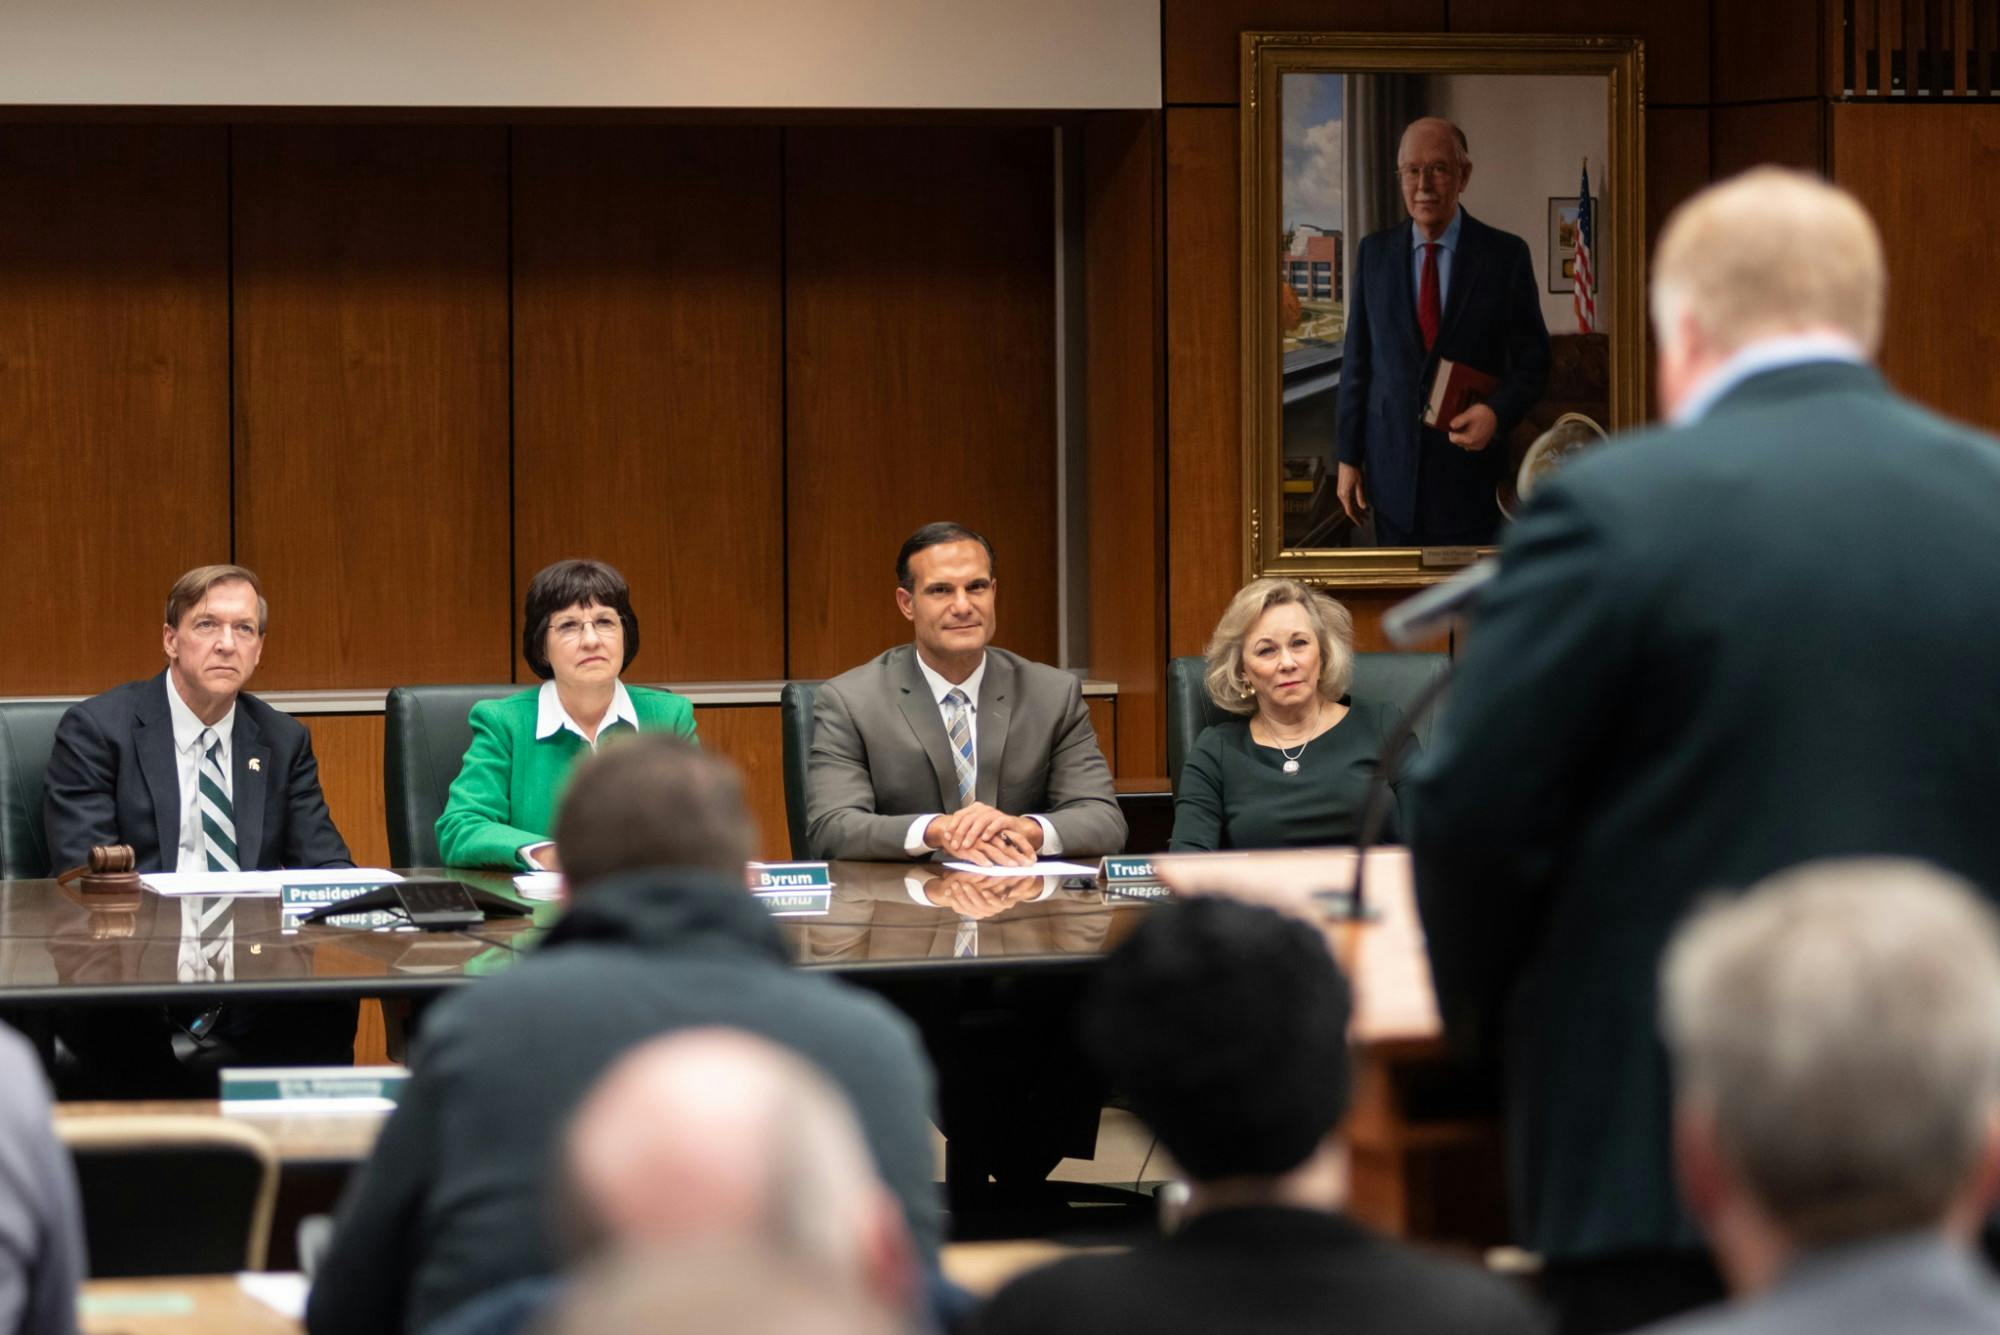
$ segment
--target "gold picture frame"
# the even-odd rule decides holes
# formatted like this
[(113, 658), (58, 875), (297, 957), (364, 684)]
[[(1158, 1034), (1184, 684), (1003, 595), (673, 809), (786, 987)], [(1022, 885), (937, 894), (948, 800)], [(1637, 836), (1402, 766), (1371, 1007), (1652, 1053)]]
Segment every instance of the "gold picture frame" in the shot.
[[(1579, 79), (1602, 79), (1605, 115), (1601, 163), (1585, 161), (1596, 206), (1594, 259), (1600, 293), (1611, 295), (1600, 314), (1601, 346), (1593, 347), (1604, 396), (1604, 427), (1613, 431), (1638, 425), (1646, 413), (1644, 275), (1644, 70), (1642, 42), (1637, 37), (1246, 32), (1241, 37), (1241, 227), (1243, 576), (1281, 575), (1333, 587), (1406, 587), (1434, 583), (1491, 548), (1291, 545), (1300, 502), (1324, 512), (1338, 465), (1287, 451), (1287, 335), (1301, 325), (1300, 297), (1326, 296), (1326, 326), (1344, 328), (1345, 295), (1335, 295), (1359, 239), (1355, 229), (1286, 221), (1287, 123), (1280, 90), (1291, 75), (1404, 76), (1398, 86), (1450, 90), (1492, 86), (1469, 76), (1546, 77), (1567, 97), (1596, 97)], [(1339, 364), (1331, 334), (1314, 339), (1322, 363), (1299, 393), (1338, 393)], [(1570, 156), (1564, 183), (1544, 190), (1553, 173), (1520, 184), (1541, 211), (1548, 196), (1576, 192), (1579, 159)], [(1528, 245), (1538, 267), (1546, 261), (1538, 223)], [(1469, 127), (1475, 168), (1481, 159), (1478, 131)], [(1476, 175), (1466, 186), (1468, 203), (1482, 182)], [(1328, 531), (1322, 517), (1306, 536)], [(1378, 214), (1383, 185), (1373, 182)]]

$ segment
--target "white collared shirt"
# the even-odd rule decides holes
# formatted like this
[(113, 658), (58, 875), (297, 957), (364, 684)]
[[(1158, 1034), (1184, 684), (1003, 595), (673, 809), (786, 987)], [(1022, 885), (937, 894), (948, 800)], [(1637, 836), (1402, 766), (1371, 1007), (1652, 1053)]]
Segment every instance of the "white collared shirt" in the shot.
[[(206, 847), (201, 825), (199, 798), (199, 776), (203, 750), (200, 735), (211, 726), (203, 723), (182, 698), (169, 671), (165, 684), (174, 738), (179, 788), (179, 840), (174, 870), (182, 873), (207, 871)], [(233, 802), (233, 727), (237, 706), (233, 700), (227, 713), (213, 727), (221, 746), (220, 766), (226, 792)], [(254, 857), (254, 850), (239, 850), (239, 858)]]
[[(640, 725), (632, 700), (622, 681), (615, 680), (612, 700), (598, 725), (596, 738), (589, 737), (563, 707), (555, 681), (547, 680), (539, 689), (537, 703), (536, 741), (548, 740), (564, 730), (572, 731), (595, 752), (606, 731), (615, 723), (625, 723), (637, 732)], [(523, 865), (529, 869), (542, 870), (541, 865), (532, 855), (539, 850), (552, 846), (553, 840), (543, 840), (524, 846), (517, 851)]]
[(1778, 336), (1755, 340), (1739, 349), (1701, 381), (1683, 400), (1669, 418), (1674, 425), (1689, 425), (1703, 418), (1723, 396), (1746, 380), (1763, 372), (1812, 362), (1831, 361), (1865, 364), (1866, 358), (1860, 346), (1848, 338), (1829, 333)]
[(574, 733), (595, 751), (606, 730), (614, 723), (623, 722), (636, 731), (640, 726), (631, 697), (621, 681), (614, 680), (613, 696), (608, 709), (598, 725), (596, 738), (589, 736), (568, 713), (563, 705), (555, 681), (543, 682), (538, 694), (536, 740), (545, 740), (566, 729)]
[[(978, 729), (978, 703), (987, 660), (983, 652), (979, 665), (960, 683), (950, 682), (930, 666), (919, 653), (916, 657), (917, 665), (937, 706), (948, 738), (950, 727), (946, 698), (953, 690), (963, 691), (967, 698), (966, 715), (974, 759), (973, 778), (977, 783)], [(931, 852), (924, 839), (929, 824), (944, 813), (926, 813), (915, 818), (906, 833), (905, 850), (910, 857), (921, 857)], [(1053, 857), (1061, 853), (1061, 842), (1050, 822), (1040, 815), (1030, 815), (1043, 829), (1042, 856)]]

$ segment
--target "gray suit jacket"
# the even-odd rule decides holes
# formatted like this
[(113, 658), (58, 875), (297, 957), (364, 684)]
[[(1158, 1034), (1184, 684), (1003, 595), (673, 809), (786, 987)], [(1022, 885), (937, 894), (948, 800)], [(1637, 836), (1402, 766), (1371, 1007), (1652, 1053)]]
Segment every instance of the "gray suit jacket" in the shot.
[(1963, 1335), (2000, 1330), (2000, 1286), (1973, 1253), (1929, 1233), (1896, 1236), (1811, 1254), (1794, 1263), (1775, 1290), (1752, 1301), (1705, 1311), (1647, 1328), (1646, 1335), (1915, 1335)]
[[(960, 806), (949, 744), (937, 706), (918, 667), (914, 646), (905, 644), (818, 687), (808, 770), (808, 842), (815, 858), (905, 859), (904, 838), (913, 817), (927, 812), (950, 813)], [(1127, 832), (1075, 675), (990, 647), (977, 707), (978, 753), (975, 798), (1012, 815), (1047, 817), (1062, 842), (1062, 856), (1091, 857), (1120, 850)]]
[(71, 1158), (54, 1134), (43, 1076), (33, 1049), (10, 1029), (0, 1025), (0, 1330), (15, 1335), (68, 1335), (76, 1329), (76, 1295), (84, 1273), (83, 1233)]

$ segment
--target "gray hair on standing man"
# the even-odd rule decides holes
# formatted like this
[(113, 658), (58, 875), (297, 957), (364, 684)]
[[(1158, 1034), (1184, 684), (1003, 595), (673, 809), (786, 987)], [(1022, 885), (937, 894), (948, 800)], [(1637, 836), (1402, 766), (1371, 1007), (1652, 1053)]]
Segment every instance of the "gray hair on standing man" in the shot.
[(2000, 1177), (2000, 920), (1966, 883), (1918, 861), (1856, 858), (1813, 862), (1767, 879), (1742, 897), (1706, 908), (1684, 924), (1669, 947), (1662, 973), (1663, 1023), (1675, 1066), (1677, 1151), (1683, 1188), (1735, 1290), (1755, 1292), (1773, 1284), (1796, 1253), (1898, 1234), (1943, 1234), (1970, 1242)]

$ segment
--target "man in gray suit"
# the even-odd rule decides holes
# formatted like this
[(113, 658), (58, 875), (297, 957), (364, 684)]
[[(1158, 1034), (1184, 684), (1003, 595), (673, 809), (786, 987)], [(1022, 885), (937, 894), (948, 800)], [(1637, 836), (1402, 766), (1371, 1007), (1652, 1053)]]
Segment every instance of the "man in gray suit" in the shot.
[(1663, 966), (1662, 1013), (1675, 1073), (1675, 1136), (1681, 1189), (1739, 1303), (1653, 1328), (1674, 1335), (1822, 1335), (1828, 1331), (1941, 1335), (2000, 1330), (2000, 1286), (1974, 1252), (1973, 1239), (2000, 1180), (2000, 923), (1969, 886), (1920, 862), (1848, 858), (1805, 865), (1700, 914), (1676, 935)]
[(1075, 676), (989, 646), (996, 625), (993, 548), (984, 537), (958, 524), (933, 522), (905, 541), (897, 561), (897, 606), (914, 627), (913, 640), (823, 684), (817, 692), (808, 773), (808, 839), (814, 857), (880, 860), (930, 857), (934, 852), (987, 865), (1023, 865), (1048, 856), (1093, 857), (1122, 849), (1127, 830)]

